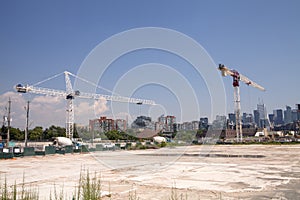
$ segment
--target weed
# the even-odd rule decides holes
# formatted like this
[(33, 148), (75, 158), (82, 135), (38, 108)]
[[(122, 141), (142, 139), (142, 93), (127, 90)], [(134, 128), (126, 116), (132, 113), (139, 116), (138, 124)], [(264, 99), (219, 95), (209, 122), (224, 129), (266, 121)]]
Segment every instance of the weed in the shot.
[(133, 193), (132, 191), (134, 190), (130, 190), (129, 192), (129, 196), (128, 199), (131, 200), (139, 200), (139, 197), (138, 197), (135, 189)]
[(101, 198), (101, 191), (102, 187), (101, 183), (101, 179), (97, 178), (97, 174), (96, 171), (93, 178), (90, 178), (90, 174), (88, 170), (85, 174), (81, 172), (77, 189), (78, 190), (77, 192), (75, 191), (76, 196), (74, 197), (73, 198), (73, 199), (82, 200), (100, 200)]

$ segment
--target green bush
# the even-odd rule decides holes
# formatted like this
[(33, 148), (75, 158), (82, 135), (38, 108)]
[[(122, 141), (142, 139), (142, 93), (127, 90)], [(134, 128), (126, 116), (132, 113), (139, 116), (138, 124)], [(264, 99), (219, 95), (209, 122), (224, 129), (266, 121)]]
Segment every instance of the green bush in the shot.
[(159, 146), (162, 148), (167, 146), (167, 143), (165, 142), (161, 142)]

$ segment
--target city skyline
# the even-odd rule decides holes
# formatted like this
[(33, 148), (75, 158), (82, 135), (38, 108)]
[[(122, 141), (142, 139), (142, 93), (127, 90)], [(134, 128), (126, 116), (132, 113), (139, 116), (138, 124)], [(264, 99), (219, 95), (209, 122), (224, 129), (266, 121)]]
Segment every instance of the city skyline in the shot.
[[(217, 115), (216, 118), (209, 121), (208, 117), (204, 116), (201, 116), (200, 119), (195, 119), (191, 121), (184, 121), (176, 122), (176, 116), (168, 115), (163, 114), (156, 119), (140, 114), (135, 120), (130, 123), (125, 119), (112, 118), (105, 116), (101, 116), (95, 119), (89, 119), (89, 124), (87, 125), (90, 129), (95, 130), (100, 127), (97, 124), (95, 129), (94, 124), (103, 121), (107, 122), (107, 127), (115, 127), (117, 131), (118, 127), (123, 127), (119, 130), (125, 130), (129, 127), (134, 128), (144, 127), (157, 130), (158, 129), (162, 129), (160, 125), (164, 124), (168, 126), (168, 128), (166, 128), (167, 132), (171, 130), (174, 123), (183, 127), (188, 126), (193, 127), (186, 130), (198, 130), (201, 126), (201, 124), (212, 125), (216, 121), (224, 121), (228, 120), (229, 125), (234, 126), (235, 124), (235, 113), (229, 113), (226, 115)], [(247, 113), (243, 112), (241, 116), (242, 120), (243, 126), (251, 125), (255, 124), (257, 128), (261, 128), (279, 125), (283, 125), (295, 122), (300, 120), (300, 104), (296, 104), (295, 108), (289, 107), (291, 106), (286, 106), (286, 110), (278, 109), (273, 110), (268, 113), (265, 108), (265, 104), (257, 104), (257, 109), (252, 112), (254, 113)], [(148, 120), (149, 124), (138, 125), (138, 122), (143, 123)], [(280, 112), (280, 116), (278, 116), (274, 113)], [(257, 111), (262, 107), (263, 111)], [(255, 116), (256, 111), (260, 115)], [(260, 122), (260, 120), (268, 120), (266, 121)], [(257, 122), (255, 118), (259, 118)], [(197, 122), (197, 126), (193, 125)], [(106, 130), (102, 128), (101, 130)], [(121, 125), (118, 124), (121, 122)]]
[[(32, 126), (49, 126), (53, 124), (64, 126), (65, 120), (65, 102), (63, 98), (49, 97), (29, 94), (22, 96), (13, 92), (13, 86), (19, 83), (26, 84), (34, 84), (66, 70), (75, 74), (82, 73), (82, 67), (99, 44), (116, 35), (136, 28), (157, 27), (176, 31), (189, 37), (203, 47), (208, 56), (215, 65), (203, 65), (203, 71), (207, 69), (215, 71), (212, 77), (198, 73), (188, 61), (172, 52), (167, 52), (160, 49), (147, 49), (132, 51), (122, 55), (109, 66), (97, 84), (109, 91), (113, 91), (121, 85), (128, 86), (133, 71), (137, 73), (136, 78), (151, 80), (149, 71), (142, 73), (137, 69), (158, 69), (162, 76), (155, 74), (152, 84), (138, 85), (131, 91), (125, 95), (139, 98), (152, 99), (158, 103), (156, 107), (129, 105), (128, 112), (113, 112), (111, 103), (106, 101), (76, 100), (75, 115), (75, 122), (87, 124), (89, 119), (103, 115), (127, 118), (132, 121), (142, 112), (155, 118), (163, 113), (177, 116), (178, 121), (191, 121), (207, 115), (211, 122), (221, 109), (212, 103), (212, 93), (218, 85), (210, 86), (207, 81), (213, 81), (223, 88), (220, 95), (225, 106), (223, 113), (234, 112), (232, 80), (228, 77), (223, 78), (217, 70), (217, 65), (221, 63), (240, 72), (266, 88), (266, 92), (261, 92), (241, 83), (241, 111), (248, 113), (255, 108), (260, 99), (266, 104), (268, 112), (289, 105), (293, 108), (299, 101), (297, 90), (299, 72), (300, 27), (298, 21), (300, 14), (297, 9), (300, 5), (299, 1), (267, 1), (259, 1), (191, 1), (187, 2), (173, 1), (165, 1), (141, 2), (137, 1), (111, 2), (107, 1), (93, 2), (76, 1), (44, 2), (28, 1), (24, 2), (4, 1), (0, 3), (0, 23), (2, 27), (0, 34), (0, 64), (2, 71), (0, 75), (0, 115), (5, 115), (9, 96), (12, 100), (12, 125), (23, 128), (25, 124), (25, 102), (30, 101), (31, 108), (30, 117)], [(65, 89), (64, 79), (56, 79), (39, 85), (44, 88)], [(181, 95), (182, 90), (197, 100), (190, 102)], [(117, 45), (107, 49), (113, 51), (121, 47)], [(96, 89), (97, 93), (106, 93), (106, 91)], [(83, 77), (94, 82), (93, 77)], [(183, 105), (188, 105), (192, 106), (183, 109)], [(192, 90), (187, 92), (183, 86)], [(99, 60), (106, 57), (99, 55)], [(90, 76), (95, 75), (92, 70)], [(192, 56), (193, 52), (187, 53)]]

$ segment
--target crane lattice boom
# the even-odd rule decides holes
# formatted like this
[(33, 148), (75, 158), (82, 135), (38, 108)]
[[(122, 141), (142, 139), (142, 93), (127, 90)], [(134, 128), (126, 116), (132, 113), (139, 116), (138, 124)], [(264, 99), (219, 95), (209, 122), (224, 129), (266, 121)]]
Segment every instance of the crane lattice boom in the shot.
[(97, 100), (104, 99), (108, 101), (122, 102), (127, 103), (131, 103), (135, 104), (140, 103), (138, 104), (152, 105), (156, 105), (155, 102), (156, 101), (144, 99), (132, 98), (122, 96), (114, 95), (108, 95), (92, 93), (84, 93), (77, 91), (75, 91), (71, 93), (67, 93), (66, 91), (53, 89), (39, 87), (31, 86), (28, 85), (24, 86), (22, 84), (18, 84), (15, 88), (17, 92), (24, 93), (29, 93), (46, 95), (51, 96), (66, 97), (66, 99), (68, 95), (73, 97), (77, 96), (76, 97), (88, 99), (93, 99)]
[[(219, 64), (219, 69), (221, 72), (223, 77), (224, 76), (232, 76), (232, 77), (237, 79), (237, 81), (241, 81), (248, 85), (256, 88), (262, 91), (265, 91), (265, 88), (256, 83), (245, 76), (237, 72), (238, 71), (228, 69), (227, 67), (222, 64)], [(239, 87), (239, 84), (238, 85)]]
[(65, 71), (66, 91), (46, 88), (38, 87), (31, 85), (27, 85), (25, 86), (21, 84), (16, 85), (15, 88), (17, 92), (24, 93), (29, 93), (46, 95), (50, 96), (63, 97), (67, 100), (66, 119), (66, 136), (71, 139), (73, 138), (74, 113), (73, 101), (75, 97), (80, 98), (100, 100), (105, 99), (103, 100), (111, 101), (129, 103), (151, 105), (155, 105), (155, 102), (152, 100), (132, 98), (122, 96), (118, 95), (108, 95), (92, 93), (82, 93), (79, 91), (74, 91), (72, 87), (71, 81), (69, 75), (71, 75), (84, 81), (89, 82), (69, 72)]

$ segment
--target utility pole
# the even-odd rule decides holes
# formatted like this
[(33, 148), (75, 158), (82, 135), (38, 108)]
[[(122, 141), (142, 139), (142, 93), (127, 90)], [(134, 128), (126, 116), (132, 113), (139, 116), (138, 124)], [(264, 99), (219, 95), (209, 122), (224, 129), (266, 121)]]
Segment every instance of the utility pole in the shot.
[(7, 138), (7, 145), (6, 143), (7, 147), (9, 147), (10, 135), (10, 126), (11, 118), (10, 114), (11, 110), (11, 100), (9, 97), (8, 115), (8, 119), (7, 117), (8, 123)]
[(31, 102), (27, 101), (26, 114), (26, 122), (25, 137), (25, 147), (27, 147), (27, 143), (28, 133), (29, 119), (29, 103)]

